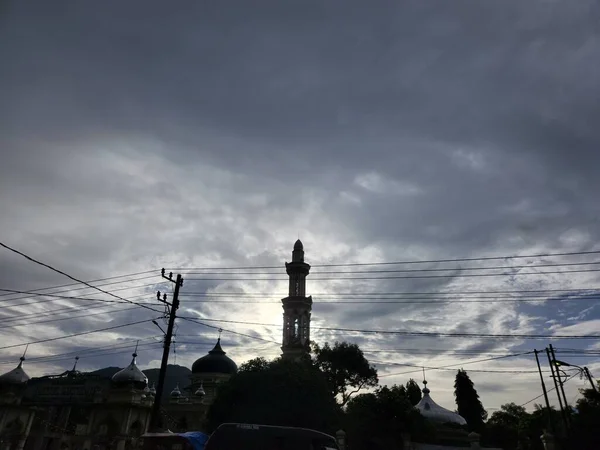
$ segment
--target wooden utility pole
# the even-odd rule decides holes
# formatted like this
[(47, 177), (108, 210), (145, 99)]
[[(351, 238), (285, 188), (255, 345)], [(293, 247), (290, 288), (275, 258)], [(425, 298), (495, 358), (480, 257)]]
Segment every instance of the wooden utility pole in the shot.
[(161, 422), (160, 417), (160, 413), (161, 401), (163, 393), (170, 348), (176, 316), (176, 313), (179, 306), (179, 301), (178, 297), (180, 288), (183, 284), (183, 279), (179, 273), (174, 281), (172, 271), (167, 277), (164, 267), (161, 273), (162, 277), (174, 283), (175, 285), (172, 302), (163, 301), (169, 308), (169, 320), (167, 329), (165, 334), (163, 354), (161, 364), (154, 402), (152, 409), (149, 430), (151, 432), (157, 432)]
[(547, 410), (547, 415), (548, 425), (555, 434), (556, 432), (552, 418), (549, 400), (540, 364), (538, 354), (539, 353), (535, 348), (534, 351), (535, 356), (541, 381), (541, 385), (544, 397)]

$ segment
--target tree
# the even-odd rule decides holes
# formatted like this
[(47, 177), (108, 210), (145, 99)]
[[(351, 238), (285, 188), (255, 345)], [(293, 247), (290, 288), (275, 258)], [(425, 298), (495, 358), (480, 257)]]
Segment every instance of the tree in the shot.
[(600, 431), (598, 425), (600, 422), (600, 393), (592, 389), (584, 389), (580, 391), (583, 396), (576, 402), (576, 414), (573, 415), (573, 422), (575, 442), (572, 448), (577, 448), (583, 450), (597, 449), (600, 442)]
[(237, 373), (219, 388), (218, 394), (208, 411), (206, 423), (207, 431), (212, 431), (223, 422), (240, 422), (311, 428), (332, 434), (338, 429), (341, 412), (331, 392), (326, 377), (309, 361), (298, 362), (282, 359), (278, 359), (271, 362), (258, 358), (241, 365)]
[(421, 389), (417, 383), (411, 378), (406, 384), (406, 393), (410, 403), (414, 406), (418, 404), (422, 397)]
[(405, 387), (395, 385), (390, 388), (386, 386), (378, 388), (374, 393), (359, 394), (349, 400), (346, 407), (345, 422), (344, 426), (347, 431), (348, 444), (354, 450), (369, 450), (395, 448), (403, 448), (403, 433), (409, 433), (413, 439), (436, 433), (417, 410), (413, 408), (407, 397)]
[(455, 397), (458, 410), (458, 414), (462, 416), (466, 420), (470, 431), (475, 431), (479, 433), (482, 431), (487, 414), (482, 404), (471, 380), (468, 375), (464, 370), (460, 369), (457, 373), (455, 380)]
[(313, 344), (314, 362), (316, 366), (323, 372), (329, 384), (331, 392), (336, 398), (339, 398), (341, 407), (346, 405), (351, 396), (359, 392), (362, 388), (369, 387), (375, 387), (378, 382), (377, 372), (375, 368), (371, 366), (358, 346), (359, 345), (343, 342), (336, 342), (332, 348), (327, 342), (322, 348), (317, 344)]
[(494, 412), (486, 423), (485, 430), (483, 434), (482, 441), (487, 445), (499, 446), (505, 450), (511, 450), (530, 448), (527, 444), (528, 438), (529, 416), (524, 407), (516, 405), (515, 403), (510, 403), (501, 405), (500, 410)]

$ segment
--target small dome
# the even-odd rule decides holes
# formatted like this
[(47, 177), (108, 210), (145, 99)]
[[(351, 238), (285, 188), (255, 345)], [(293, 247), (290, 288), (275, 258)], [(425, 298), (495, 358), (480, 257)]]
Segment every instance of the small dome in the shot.
[(146, 388), (148, 381), (146, 375), (137, 367), (136, 361), (137, 353), (134, 352), (132, 356), (133, 356), (131, 363), (125, 368), (114, 374), (112, 378), (112, 382), (118, 385), (127, 385), (131, 384), (135, 387), (142, 389)]
[(192, 374), (208, 373), (233, 374), (237, 371), (237, 365), (233, 360), (226, 356), (226, 352), (223, 351), (220, 344), (220, 338), (219, 338), (214, 348), (204, 356), (195, 361), (192, 366)]
[(465, 419), (461, 416), (436, 404), (429, 395), (430, 391), (427, 387), (427, 381), (424, 381), (423, 395), (422, 399), (420, 401), (415, 407), (424, 417), (434, 422), (443, 423), (451, 423), (461, 425), (466, 425), (467, 423)]
[(205, 392), (202, 383), (201, 383), (200, 387), (195, 391), (194, 395), (197, 396), (201, 397), (205, 396)]
[(171, 397), (177, 398), (181, 396), (181, 392), (179, 387), (178, 384), (176, 386), (170, 394)]
[(294, 250), (303, 250), (303, 244), (299, 238), (295, 243), (293, 249)]
[(27, 374), (22, 367), (25, 358), (21, 356), (18, 366), (10, 371), (0, 376), (0, 384), (18, 385), (26, 383), (31, 379)]

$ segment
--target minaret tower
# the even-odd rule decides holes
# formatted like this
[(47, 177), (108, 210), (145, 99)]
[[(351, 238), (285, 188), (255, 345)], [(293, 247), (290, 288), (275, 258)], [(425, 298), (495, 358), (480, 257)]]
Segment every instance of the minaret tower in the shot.
[(310, 321), (312, 305), (312, 298), (306, 295), (306, 277), (309, 273), (310, 265), (304, 262), (304, 252), (302, 242), (298, 239), (294, 245), (291, 264), (286, 262), (286, 271), (289, 277), (289, 292), (288, 297), (282, 299), (283, 313), (283, 334), (282, 351), (284, 357), (298, 358), (309, 354), (310, 350)]

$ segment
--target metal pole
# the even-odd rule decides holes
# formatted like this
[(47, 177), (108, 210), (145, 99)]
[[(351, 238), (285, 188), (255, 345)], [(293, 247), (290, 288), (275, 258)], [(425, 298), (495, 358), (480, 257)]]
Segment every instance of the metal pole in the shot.
[(538, 355), (539, 352), (534, 348), (534, 352), (538, 369), (540, 376), (541, 384), (544, 396), (547, 412), (548, 425), (553, 432), (556, 433), (554, 429), (554, 424), (552, 418), (549, 400), (541, 368)]
[(588, 368), (584, 366), (583, 369), (587, 378), (591, 385), (591, 388), (596, 392), (598, 392), (597, 388), (591, 376), (590, 372)]
[(551, 376), (553, 380), (559, 403), (561, 414), (563, 421), (564, 426), (566, 431), (568, 427), (567, 421), (563, 407), (562, 400), (555, 374), (553, 361), (549, 349), (545, 348), (546, 352), (551, 371)]
[[(175, 287), (169, 317), (168, 327), (166, 333), (164, 341), (164, 347), (156, 392), (153, 407), (151, 413), (149, 432), (156, 432), (160, 422), (160, 408), (167, 368), (174, 325), (175, 324), (176, 314), (179, 304), (179, 287), (183, 284), (183, 280), (180, 274), (178, 274), (175, 283)], [(172, 275), (168, 278), (172, 281)]]
[[(559, 368), (556, 368), (556, 373), (558, 377), (558, 382), (561, 394), (562, 394), (565, 411), (565, 414), (567, 419), (567, 423), (570, 427), (571, 419), (571, 409), (568, 403), (564, 389), (564, 384), (560, 372)], [(556, 361), (554, 350), (553, 346), (550, 343), (549, 347), (553, 362)]]

